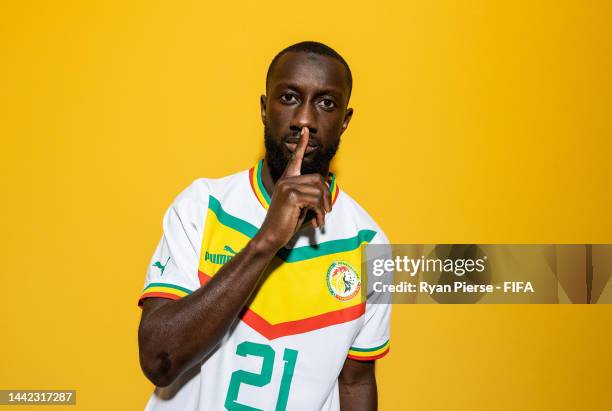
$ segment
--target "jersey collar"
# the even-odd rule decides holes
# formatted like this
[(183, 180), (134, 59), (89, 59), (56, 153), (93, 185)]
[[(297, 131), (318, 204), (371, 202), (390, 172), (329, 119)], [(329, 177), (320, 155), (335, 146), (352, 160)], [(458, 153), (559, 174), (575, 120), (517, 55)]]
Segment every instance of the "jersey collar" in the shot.
[[(255, 164), (249, 171), (249, 179), (252, 190), (259, 203), (267, 210), (269, 207), (271, 199), (264, 186), (262, 181), (261, 174), (264, 159), (262, 159)], [(328, 178), (330, 182), (330, 189), (332, 204), (332, 207), (335, 202), (339, 193), (339, 188), (336, 181), (336, 175), (330, 172)]]

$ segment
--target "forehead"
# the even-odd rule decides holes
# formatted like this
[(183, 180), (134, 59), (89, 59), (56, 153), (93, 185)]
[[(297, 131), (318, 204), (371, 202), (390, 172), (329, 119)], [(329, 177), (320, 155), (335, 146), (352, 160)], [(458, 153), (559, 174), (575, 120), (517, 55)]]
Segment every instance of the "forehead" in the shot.
[(276, 63), (270, 75), (269, 82), (270, 89), (279, 86), (290, 84), (296, 85), (306, 89), (333, 90), (348, 96), (348, 75), (346, 69), (342, 63), (336, 59), (328, 56), (304, 52), (289, 52), (282, 55)]

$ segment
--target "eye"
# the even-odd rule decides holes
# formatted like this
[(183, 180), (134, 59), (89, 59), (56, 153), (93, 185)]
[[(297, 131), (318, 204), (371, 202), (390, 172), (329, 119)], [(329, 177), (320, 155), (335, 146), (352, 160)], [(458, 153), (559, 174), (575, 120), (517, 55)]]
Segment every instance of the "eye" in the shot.
[(295, 95), (287, 93), (286, 94), (282, 94), (280, 97), (281, 101), (282, 101), (285, 103), (292, 103), (296, 101), (297, 100), (295, 96)]
[(327, 98), (325, 98), (320, 101), (320, 104), (324, 109), (329, 110), (333, 109), (336, 107), (336, 103), (332, 100)]

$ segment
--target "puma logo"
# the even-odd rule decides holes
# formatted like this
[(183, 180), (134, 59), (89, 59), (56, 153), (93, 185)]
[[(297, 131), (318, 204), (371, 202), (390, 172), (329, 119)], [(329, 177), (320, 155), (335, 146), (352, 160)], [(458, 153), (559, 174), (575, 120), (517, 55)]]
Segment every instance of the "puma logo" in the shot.
[(226, 245), (224, 246), (224, 250), (229, 252), (234, 255), (238, 254), (230, 247), (231, 246)]
[(161, 275), (163, 275), (165, 269), (170, 259), (170, 257), (167, 258), (165, 265), (162, 265), (160, 261), (156, 261), (153, 265), (155, 267), (159, 268), (161, 272)]
[(228, 262), (231, 258), (237, 254), (228, 244), (223, 247), (223, 251), (229, 254), (213, 253), (208, 252), (210, 251), (205, 251), (204, 257), (204, 261), (209, 261), (214, 264), (218, 264), (222, 265)]

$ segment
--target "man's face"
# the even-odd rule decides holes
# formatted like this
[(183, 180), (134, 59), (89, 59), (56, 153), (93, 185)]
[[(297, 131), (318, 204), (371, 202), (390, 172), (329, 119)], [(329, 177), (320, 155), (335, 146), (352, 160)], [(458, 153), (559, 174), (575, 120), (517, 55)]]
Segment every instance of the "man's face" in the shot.
[(261, 112), (264, 129), (266, 152), (266, 159), (274, 182), (280, 177), (297, 145), (302, 127), (308, 127), (310, 134), (309, 142), (302, 164), (302, 174), (318, 173), (323, 175), (328, 169), (329, 163), (335, 154), (339, 144), (341, 135), (347, 127), (352, 115), (353, 110), (347, 107), (349, 95), (349, 89), (346, 69), (342, 63), (331, 57), (301, 52), (288, 52), (280, 57), (269, 78), (267, 96), (261, 96)]

